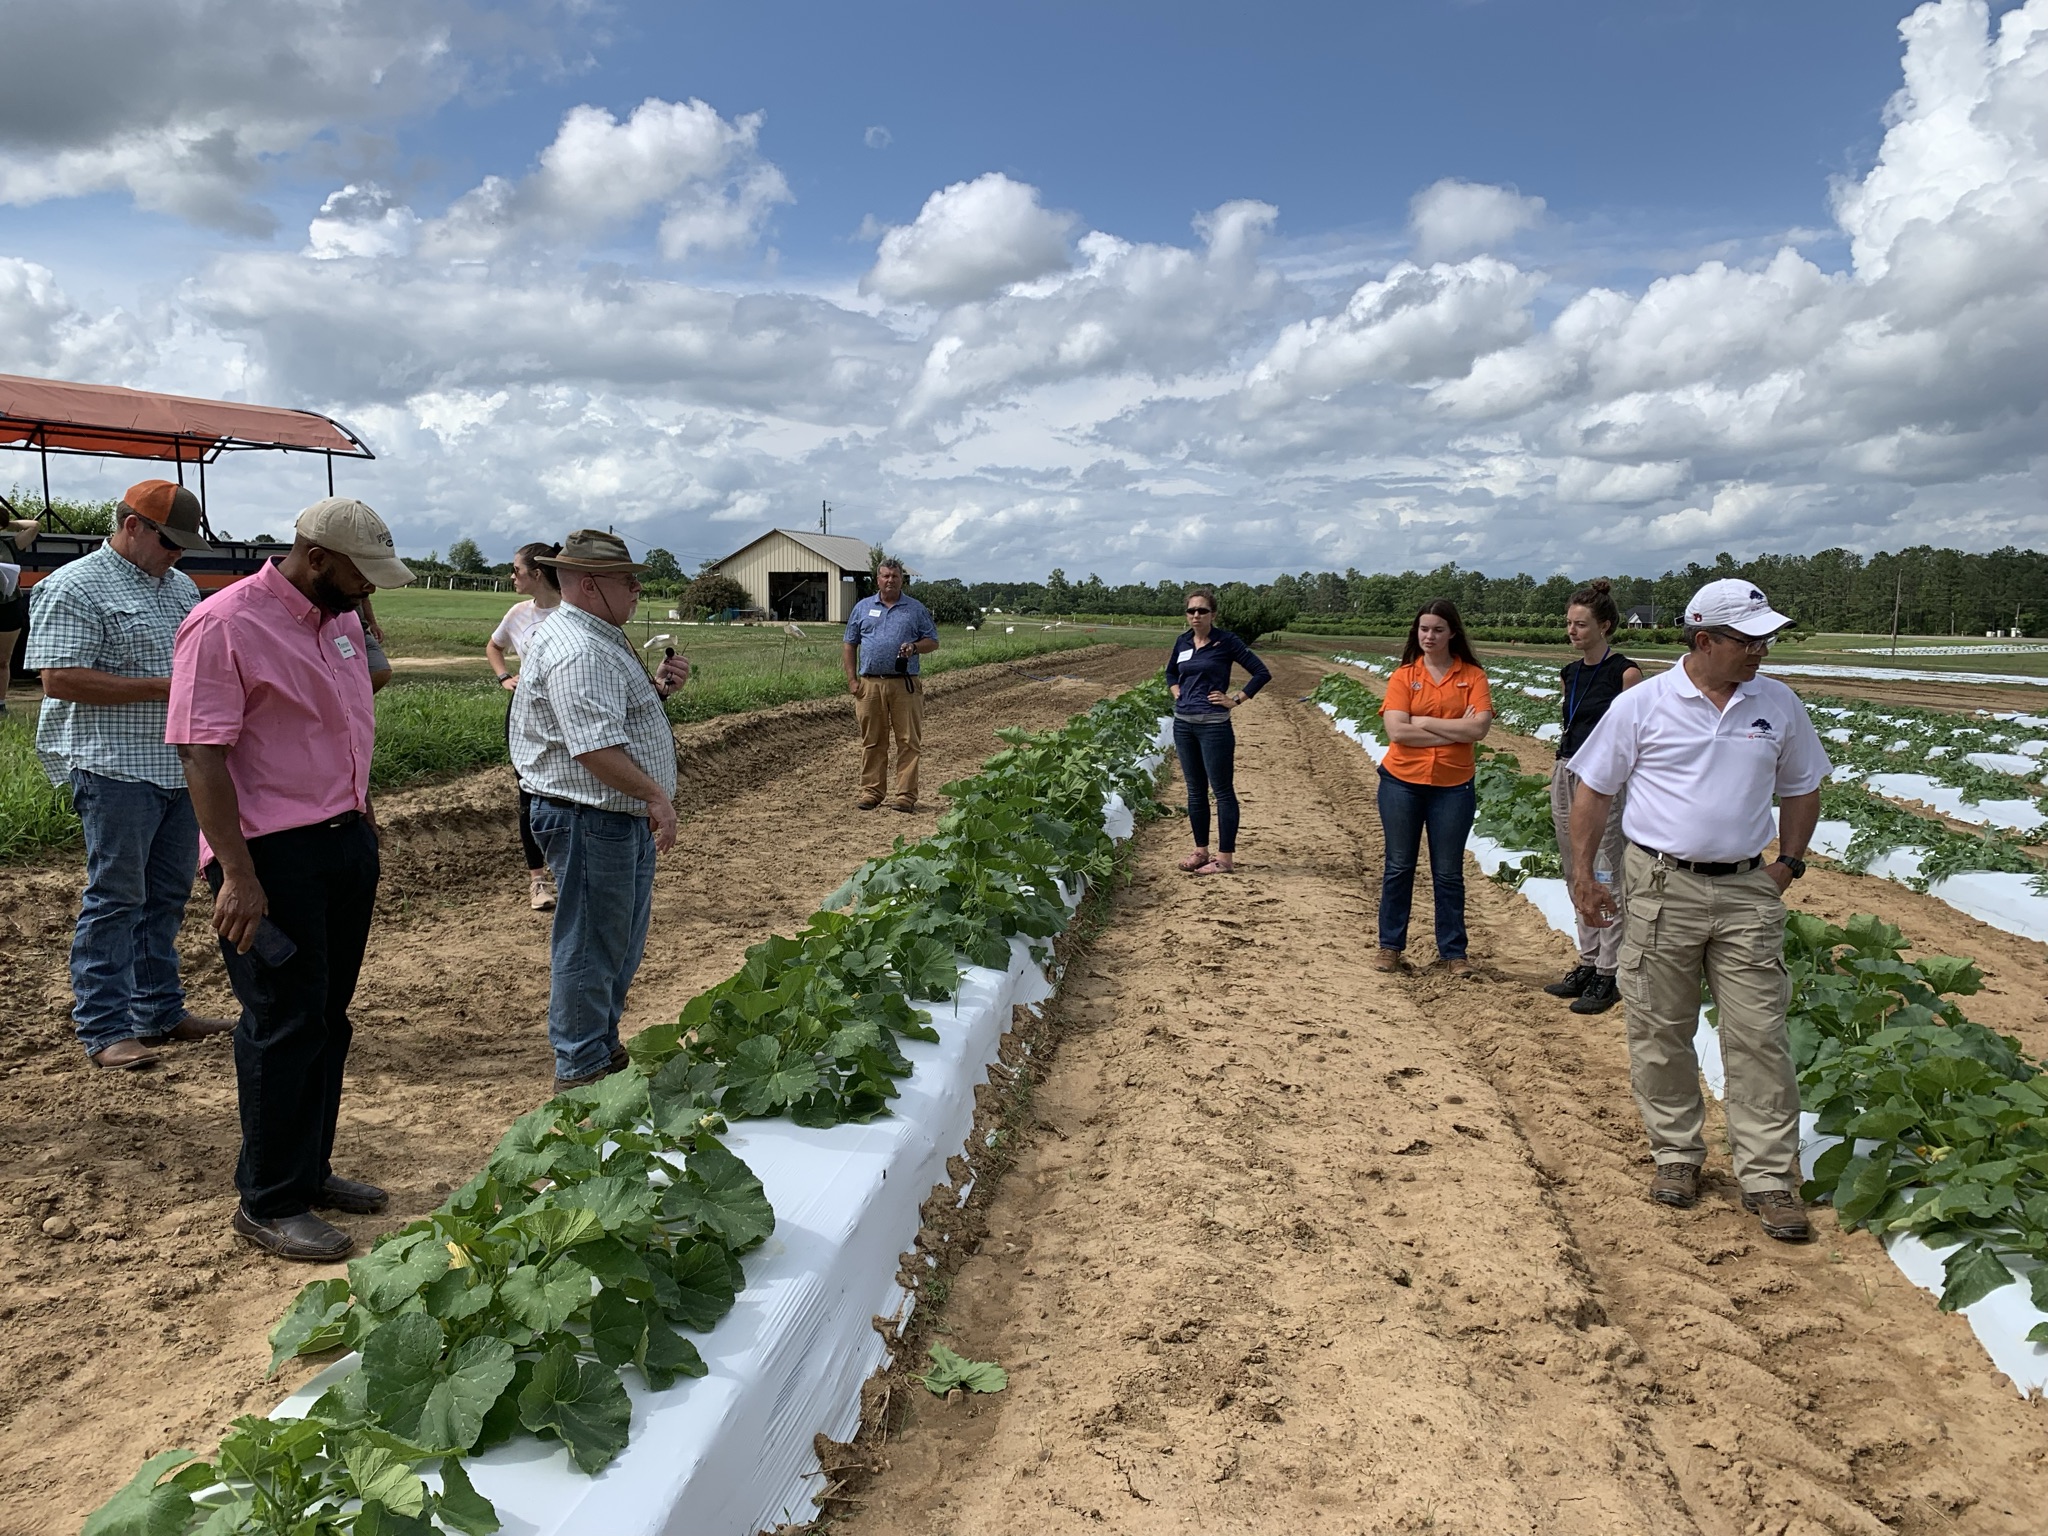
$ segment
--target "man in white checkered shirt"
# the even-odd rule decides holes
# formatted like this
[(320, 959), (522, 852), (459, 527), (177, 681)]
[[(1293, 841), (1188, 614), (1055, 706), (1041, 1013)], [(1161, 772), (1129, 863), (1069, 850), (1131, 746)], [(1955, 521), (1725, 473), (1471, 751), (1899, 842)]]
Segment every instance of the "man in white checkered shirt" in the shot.
[(41, 671), (46, 700), (40, 712), (35, 745), (52, 782), (68, 786), (85, 835), (87, 880), (71, 953), (75, 1031), (90, 1060), (99, 1067), (134, 1069), (156, 1062), (155, 1046), (228, 1032), (233, 1022), (196, 1016), (186, 1010), (175, 943), (198, 868), (198, 827), (177, 750), (164, 742), (174, 635), (181, 621), (200, 601), (195, 584), (174, 566), (185, 550), (209, 547), (200, 535), (201, 507), (190, 490), (153, 479), (130, 488), (117, 511), (118, 525), (99, 549), (54, 571), (32, 588), (28, 665)]
[(559, 555), (534, 557), (559, 576), (562, 601), (553, 618), (533, 633), (510, 711), (511, 754), (519, 780), (531, 796), (530, 827), (556, 880), (558, 899), (552, 926), (549, 1022), (557, 1091), (598, 1080), (626, 1063), (618, 1028), (629, 987), (643, 954), (650, 918), (655, 856), (675, 845), (676, 746), (662, 700), (689, 678), (688, 659), (669, 655), (650, 679), (623, 628), (637, 606), (642, 565), (633, 562), (623, 541), (608, 533), (582, 529), (568, 537)]

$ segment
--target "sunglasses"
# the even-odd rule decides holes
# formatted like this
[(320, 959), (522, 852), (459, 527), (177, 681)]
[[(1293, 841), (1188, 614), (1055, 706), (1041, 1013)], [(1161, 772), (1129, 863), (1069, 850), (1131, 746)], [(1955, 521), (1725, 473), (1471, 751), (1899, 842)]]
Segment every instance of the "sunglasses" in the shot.
[(1204, 615), (1212, 613), (1213, 609), (1207, 607), (1195, 606), (1185, 608), (1186, 615)]
[(1762, 655), (1768, 653), (1777, 636), (1753, 637), (1725, 629), (1712, 629), (1707, 632), (1717, 638), (1735, 643), (1751, 654)]
[(172, 552), (182, 552), (183, 546), (174, 541), (165, 534), (160, 526), (146, 519), (138, 519), (148, 524), (160, 545), (164, 550)]

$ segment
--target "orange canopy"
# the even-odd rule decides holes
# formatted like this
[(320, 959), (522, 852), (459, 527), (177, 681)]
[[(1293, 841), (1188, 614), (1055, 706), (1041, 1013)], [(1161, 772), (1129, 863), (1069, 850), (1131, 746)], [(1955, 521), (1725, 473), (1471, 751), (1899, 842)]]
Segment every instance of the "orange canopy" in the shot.
[(51, 451), (188, 462), (208, 461), (224, 451), (254, 449), (315, 452), (366, 459), (374, 457), (354, 434), (327, 417), (307, 411), (194, 398), (109, 386), (0, 375), (0, 443)]

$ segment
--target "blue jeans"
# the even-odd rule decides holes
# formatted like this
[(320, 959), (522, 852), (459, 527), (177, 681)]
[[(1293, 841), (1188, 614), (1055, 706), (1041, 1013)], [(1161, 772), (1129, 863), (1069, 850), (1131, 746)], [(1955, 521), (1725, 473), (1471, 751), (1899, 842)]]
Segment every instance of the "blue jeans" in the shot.
[(1438, 952), (1444, 958), (1464, 958), (1467, 948), (1464, 904), (1463, 855), (1477, 808), (1473, 781), (1451, 786), (1420, 785), (1401, 780), (1380, 769), (1377, 796), (1385, 845), (1385, 865), (1378, 919), (1379, 947), (1399, 951), (1406, 948), (1418, 854), (1425, 829), (1428, 837), (1434, 899), (1434, 924)]
[(186, 1013), (176, 941), (198, 869), (198, 825), (187, 790), (72, 771), (72, 802), (82, 822), (87, 856), (87, 880), (71, 953), (75, 1031), (87, 1054), (95, 1054), (123, 1040), (166, 1036)]
[(1240, 813), (1239, 803), (1234, 791), (1234, 729), (1227, 714), (1199, 724), (1177, 715), (1173, 724), (1173, 738), (1187, 791), (1187, 809), (1194, 843), (1198, 849), (1208, 847), (1210, 820), (1209, 797), (1214, 792), (1218, 829), (1217, 852), (1234, 853)]
[(581, 1076), (602, 1069), (621, 1044), (618, 1028), (630, 985), (642, 958), (649, 925), (655, 862), (654, 840), (647, 817), (578, 806), (536, 796), (531, 801), (531, 829), (555, 877), (558, 896), (551, 936), (551, 986), (548, 1024), (557, 1077)]

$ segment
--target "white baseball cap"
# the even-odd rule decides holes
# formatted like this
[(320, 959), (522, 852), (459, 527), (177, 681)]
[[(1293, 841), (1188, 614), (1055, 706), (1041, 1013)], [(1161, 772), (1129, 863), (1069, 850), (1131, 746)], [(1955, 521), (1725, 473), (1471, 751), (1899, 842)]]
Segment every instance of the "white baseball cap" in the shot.
[(362, 501), (341, 497), (326, 497), (305, 508), (295, 522), (295, 535), (314, 545), (348, 557), (376, 588), (395, 588), (415, 581), (414, 573), (395, 557), (392, 535), (381, 518)]
[(1792, 625), (1792, 619), (1774, 610), (1760, 588), (1745, 580), (1729, 578), (1710, 582), (1697, 591), (1687, 605), (1684, 614), (1684, 624), (1699, 628), (1729, 628), (1753, 638), (1764, 638)]

